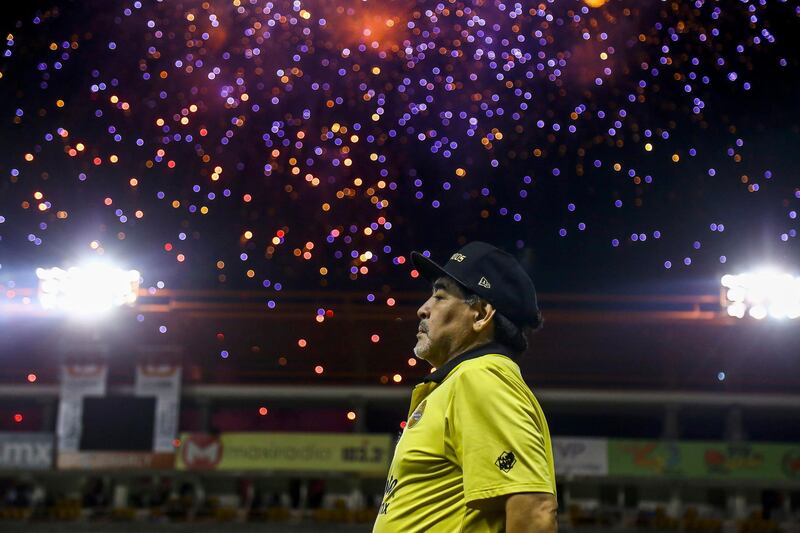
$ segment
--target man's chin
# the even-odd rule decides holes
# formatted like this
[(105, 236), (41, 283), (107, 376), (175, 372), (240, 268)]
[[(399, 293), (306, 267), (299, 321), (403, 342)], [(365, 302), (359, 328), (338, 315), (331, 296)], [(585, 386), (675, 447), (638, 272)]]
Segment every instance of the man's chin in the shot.
[(417, 343), (413, 350), (414, 354), (418, 359), (427, 360), (426, 356), (428, 355), (430, 348), (430, 343), (425, 339), (420, 339)]

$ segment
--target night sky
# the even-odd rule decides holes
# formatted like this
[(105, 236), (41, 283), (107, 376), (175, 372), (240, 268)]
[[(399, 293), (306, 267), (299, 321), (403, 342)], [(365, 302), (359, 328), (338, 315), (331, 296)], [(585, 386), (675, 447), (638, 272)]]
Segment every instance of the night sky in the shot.
[(3, 53), (0, 63), (0, 301), (15, 287), (34, 287), (36, 266), (67, 266), (96, 257), (142, 272), (145, 287), (266, 290), (264, 313), (280, 306), (281, 291), (317, 289), (391, 295), (422, 286), (408, 260), (411, 249), (428, 250), (442, 262), (466, 240), (483, 239), (516, 253), (543, 292), (715, 292), (720, 275), (771, 262), (798, 274), (797, 212), (800, 208), (799, 8), (796, 2), (767, 1), (707, 2), (554, 1), (548, 2), (233, 1), (49, 2), (5, 12), (2, 19)]

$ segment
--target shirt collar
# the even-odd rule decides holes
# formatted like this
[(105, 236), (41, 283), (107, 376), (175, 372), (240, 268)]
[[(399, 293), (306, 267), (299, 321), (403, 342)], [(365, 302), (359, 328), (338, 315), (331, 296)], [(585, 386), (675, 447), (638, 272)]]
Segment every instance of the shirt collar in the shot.
[(501, 344), (493, 342), (488, 343), (472, 349), (451, 359), (439, 368), (422, 379), (422, 383), (427, 383), (432, 382), (441, 383), (454, 368), (461, 363), (467, 360), (483, 356), (489, 354), (499, 354), (511, 357), (511, 351)]

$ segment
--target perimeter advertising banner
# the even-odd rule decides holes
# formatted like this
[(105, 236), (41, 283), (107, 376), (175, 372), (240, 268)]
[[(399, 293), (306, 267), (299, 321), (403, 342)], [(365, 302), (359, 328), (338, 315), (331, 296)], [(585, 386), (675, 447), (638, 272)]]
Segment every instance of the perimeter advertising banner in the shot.
[(556, 474), (560, 476), (608, 476), (608, 439), (596, 438), (583, 438), (553, 437), (552, 445)]
[(324, 433), (291, 433), (250, 432), (246, 433), (224, 433), (217, 435), (195, 434), (181, 434), (181, 446), (178, 451), (176, 465), (179, 470), (251, 471), (256, 470), (284, 471), (353, 472), (384, 476), (388, 470), (392, 441), (391, 435), (330, 434)]
[(57, 460), (57, 468), (63, 470), (170, 470), (174, 468), (175, 458), (174, 453), (103, 451), (85, 451), (81, 452), (59, 452)]
[(784, 444), (731, 444), (719, 442), (679, 442), (628, 440), (609, 440), (609, 474), (613, 476), (640, 477), (652, 477), (656, 476), (681, 478), (776, 481), (800, 481), (800, 445)]
[(47, 470), (53, 466), (54, 435), (50, 433), (4, 432), (0, 432), (0, 470)]

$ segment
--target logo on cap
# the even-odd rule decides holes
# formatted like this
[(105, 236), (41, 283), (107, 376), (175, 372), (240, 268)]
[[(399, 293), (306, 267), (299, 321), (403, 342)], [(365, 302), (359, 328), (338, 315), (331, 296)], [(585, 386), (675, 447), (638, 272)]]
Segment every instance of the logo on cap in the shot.
[(458, 253), (454, 253), (449, 259), (458, 262), (463, 262), (466, 258), (466, 256), (462, 254)]
[(481, 278), (478, 283), (478, 285), (483, 287), (487, 289), (491, 289), (491, 285), (489, 281), (485, 277), (481, 277)]

